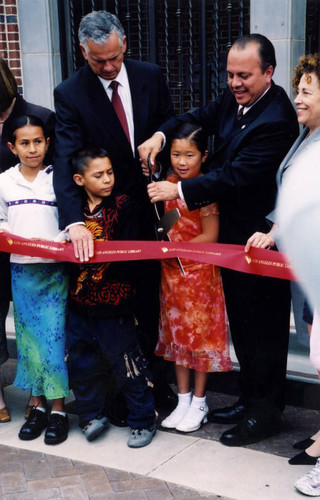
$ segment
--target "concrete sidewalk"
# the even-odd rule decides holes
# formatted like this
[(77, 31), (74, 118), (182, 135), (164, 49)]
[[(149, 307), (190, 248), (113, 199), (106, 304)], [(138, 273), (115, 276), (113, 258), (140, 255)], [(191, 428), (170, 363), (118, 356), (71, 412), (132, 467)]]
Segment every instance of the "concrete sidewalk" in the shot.
[[(17, 433), (24, 421), (23, 416), (28, 396), (9, 384), (5, 389), (5, 398), (12, 415), (12, 422), (0, 425), (0, 495), (1, 499), (111, 499), (120, 500), (213, 498), (243, 500), (297, 500), (304, 497), (293, 488), (293, 482), (309, 470), (311, 466), (290, 466), (287, 458), (295, 454), (292, 443), (309, 435), (316, 430), (319, 419), (319, 411), (290, 407), (286, 408), (283, 419), (283, 429), (281, 434), (257, 444), (240, 448), (229, 448), (220, 444), (218, 438), (226, 427), (209, 423), (196, 432), (188, 435), (158, 430), (151, 445), (137, 450), (129, 449), (126, 444), (129, 428), (110, 427), (105, 434), (90, 444), (86, 441), (77, 424), (77, 416), (70, 414), (70, 432), (68, 440), (57, 446), (45, 446), (42, 437), (29, 442), (19, 440)], [(209, 403), (211, 407), (232, 402), (235, 397), (209, 393)]]

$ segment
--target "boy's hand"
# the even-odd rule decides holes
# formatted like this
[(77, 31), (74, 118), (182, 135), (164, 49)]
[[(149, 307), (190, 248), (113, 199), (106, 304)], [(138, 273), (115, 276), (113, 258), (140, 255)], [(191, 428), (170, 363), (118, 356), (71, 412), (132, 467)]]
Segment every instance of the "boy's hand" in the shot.
[(75, 257), (79, 259), (81, 263), (82, 262), (88, 262), (89, 258), (93, 257), (94, 253), (94, 247), (93, 238), (91, 233), (84, 225), (80, 224), (78, 225), (74, 225), (69, 228), (69, 235), (73, 245)]

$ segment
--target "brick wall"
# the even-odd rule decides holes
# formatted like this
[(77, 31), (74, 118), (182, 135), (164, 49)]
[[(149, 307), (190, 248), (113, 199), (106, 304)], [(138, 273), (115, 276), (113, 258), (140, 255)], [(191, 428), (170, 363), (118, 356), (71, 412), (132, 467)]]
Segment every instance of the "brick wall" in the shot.
[(22, 88), (23, 84), (22, 79), (21, 54), (20, 49), (20, 41), (17, 14), (17, 7), (16, 0), (0, 0), (0, 56), (6, 60), (16, 79), (20, 93), (22, 93)]

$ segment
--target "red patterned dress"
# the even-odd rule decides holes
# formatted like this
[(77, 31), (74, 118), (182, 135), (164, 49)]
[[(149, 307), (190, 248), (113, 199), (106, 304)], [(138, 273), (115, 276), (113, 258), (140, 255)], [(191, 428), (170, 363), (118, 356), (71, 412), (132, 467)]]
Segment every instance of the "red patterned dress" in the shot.
[[(232, 366), (229, 354), (229, 337), (223, 290), (219, 269), (213, 265), (193, 261), (185, 259), (181, 259), (186, 276), (182, 275), (175, 259), (162, 260), (162, 270), (160, 294), (160, 326), (158, 343), (155, 350), (155, 354), (175, 363), (201, 372), (227, 371), (232, 370)], [(165, 202), (165, 211), (175, 208), (179, 209), (181, 217), (171, 230), (169, 234), (172, 241), (188, 241), (202, 233), (200, 218), (212, 214), (218, 214), (218, 208), (216, 203), (209, 205), (198, 210), (189, 211), (182, 199)], [(167, 180), (177, 182), (177, 175), (169, 175)]]

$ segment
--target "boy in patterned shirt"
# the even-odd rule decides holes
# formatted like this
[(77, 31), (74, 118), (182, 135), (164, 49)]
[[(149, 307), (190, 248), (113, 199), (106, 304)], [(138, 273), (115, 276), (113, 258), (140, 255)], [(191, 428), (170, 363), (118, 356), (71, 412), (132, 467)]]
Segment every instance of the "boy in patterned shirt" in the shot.
[[(134, 272), (137, 265), (133, 262), (102, 262), (71, 265), (71, 275), (67, 327), (67, 345), (70, 386), (73, 390), (77, 405), (80, 426), (89, 441), (95, 439), (108, 425), (108, 420), (105, 414), (107, 380), (106, 379), (106, 366), (112, 369), (118, 386), (125, 398), (129, 412), (127, 420), (131, 430), (128, 442), (128, 447), (142, 447), (150, 443), (156, 431), (154, 402), (151, 385), (148, 380), (147, 364), (137, 340), (134, 313), (135, 283)], [(95, 240), (137, 240), (137, 225), (134, 211), (128, 196), (114, 194), (113, 190), (115, 179), (110, 159), (107, 152), (102, 149), (87, 149), (79, 153), (73, 160), (74, 172), (73, 178), (77, 185), (82, 187), (84, 194), (84, 210), (85, 224)]]

